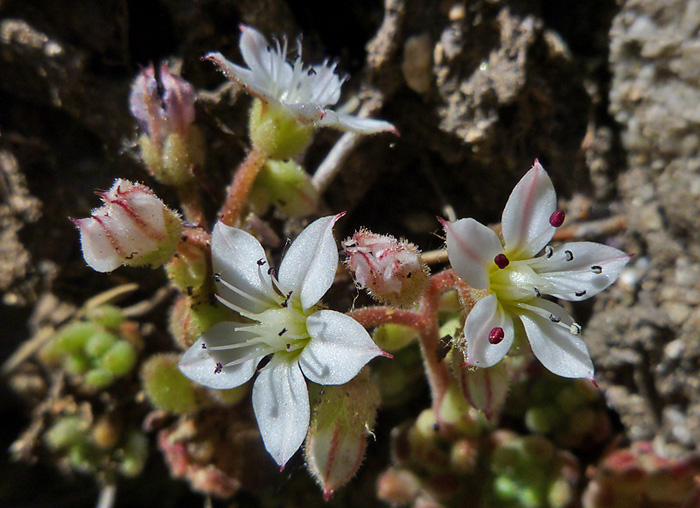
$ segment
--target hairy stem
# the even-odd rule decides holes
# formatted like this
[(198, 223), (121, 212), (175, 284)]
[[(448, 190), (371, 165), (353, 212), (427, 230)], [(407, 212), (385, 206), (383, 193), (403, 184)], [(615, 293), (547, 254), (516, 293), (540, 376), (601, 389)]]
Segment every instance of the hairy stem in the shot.
[(418, 310), (409, 310), (386, 306), (364, 307), (347, 314), (366, 327), (374, 327), (385, 324), (397, 324), (411, 327), (419, 331), (420, 346), (435, 412), (439, 416), (442, 402), (450, 383), (450, 376), (447, 364), (438, 358), (437, 351), (440, 339), (439, 332), (438, 310), (440, 295), (447, 290), (453, 289), (457, 278), (452, 270), (447, 270), (430, 277), (430, 283), (423, 296)]
[(191, 184), (186, 185), (177, 186), (177, 191), (184, 217), (186, 221), (194, 225), (207, 229), (207, 222), (205, 217), (199, 192), (198, 186)]
[(257, 150), (253, 149), (243, 161), (236, 172), (232, 183), (228, 190), (228, 195), (220, 214), (220, 221), (229, 226), (235, 226), (239, 219), (244, 206), (250, 192), (257, 176), (260, 170), (268, 160), (267, 156)]

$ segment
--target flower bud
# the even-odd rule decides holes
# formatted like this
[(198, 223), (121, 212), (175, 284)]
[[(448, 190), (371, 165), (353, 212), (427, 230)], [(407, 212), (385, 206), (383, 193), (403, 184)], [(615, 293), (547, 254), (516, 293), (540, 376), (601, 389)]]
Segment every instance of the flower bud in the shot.
[(200, 131), (192, 123), (195, 117), (194, 105), (196, 94), (192, 85), (183, 79), (170, 73), (166, 64), (162, 64), (160, 71), (160, 84), (163, 92), (161, 96), (153, 65), (143, 70), (133, 83), (130, 98), (130, 109), (145, 133), (138, 139), (142, 158), (155, 178), (163, 183), (171, 185), (185, 185), (193, 179), (192, 167), (203, 165), (205, 154), (204, 141)]
[(270, 102), (263, 103), (260, 99), (255, 99), (250, 113), (249, 126), (249, 131), (251, 142), (254, 148), (268, 157), (281, 160), (293, 158), (306, 148), (310, 141), (313, 133), (313, 124), (301, 124), (295, 116), (289, 113), (285, 108)]
[(195, 411), (199, 406), (196, 393), (191, 381), (184, 376), (178, 368), (179, 356), (174, 354), (158, 354), (152, 356), (143, 366), (141, 374), (144, 390), (150, 402), (157, 408), (176, 414)]
[(366, 290), (378, 301), (402, 306), (410, 306), (420, 297), (428, 282), (428, 269), (421, 257), (418, 248), (405, 240), (399, 241), (389, 235), (381, 235), (362, 229), (341, 243), (347, 256), (346, 263), (349, 269), (354, 273), (357, 285)]
[(311, 178), (300, 165), (291, 160), (285, 161), (269, 160), (261, 170), (256, 179), (250, 198), (254, 211), (259, 215), (266, 213), (272, 203), (286, 214), (293, 217), (303, 217), (313, 214), (317, 209), (319, 199), (318, 192), (311, 182)]
[(464, 367), (464, 357), (461, 351), (453, 349), (453, 366), (459, 387), (464, 397), (470, 404), (484, 413), (487, 419), (491, 421), (497, 416), (504, 404), (510, 385), (509, 373), (506, 360), (488, 368)]
[(135, 266), (160, 266), (171, 258), (181, 234), (182, 226), (179, 216), (171, 210), (146, 186), (118, 178), (109, 191), (100, 195), (105, 205), (93, 210), (91, 217), (73, 221), (80, 232), (83, 255), (87, 264), (97, 272), (109, 272), (124, 264)]
[(345, 385), (335, 386), (323, 386), (315, 402), (305, 446), (305, 452), (309, 471), (323, 489), (325, 501), (330, 499), (336, 489), (349, 481), (360, 467), (365, 452), (367, 436), (371, 433), (380, 401), (378, 388), (369, 375), (369, 371), (366, 367), (355, 378)]

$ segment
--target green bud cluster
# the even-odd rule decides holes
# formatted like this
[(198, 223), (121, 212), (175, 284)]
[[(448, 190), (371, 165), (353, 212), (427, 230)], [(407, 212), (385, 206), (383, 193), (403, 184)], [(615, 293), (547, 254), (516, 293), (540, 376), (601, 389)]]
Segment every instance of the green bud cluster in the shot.
[(513, 403), (507, 405), (507, 412), (512, 416), (524, 419), (526, 427), (533, 433), (544, 435), (553, 440), (556, 445), (566, 448), (580, 449), (599, 445), (609, 438), (612, 430), (610, 421), (597, 389), (590, 381), (565, 379), (542, 371), (536, 375), (519, 384), (514, 390), (512, 399)]
[(40, 352), (40, 358), (47, 364), (60, 365), (84, 386), (94, 390), (101, 390), (113, 384), (116, 380), (129, 374), (136, 364), (138, 353), (136, 346), (123, 335), (122, 330), (129, 325), (119, 307), (104, 305), (87, 311), (85, 319), (72, 321), (57, 331)]
[(495, 447), (491, 456), (492, 488), (486, 490), (485, 505), (506, 508), (563, 508), (569, 505), (575, 496), (575, 484), (578, 478), (578, 467), (575, 459), (566, 452), (558, 451), (550, 441), (540, 436), (527, 436), (521, 437), (506, 431), (500, 431), (494, 435)]
[(121, 426), (116, 420), (104, 416), (91, 424), (87, 416), (75, 415), (59, 416), (43, 435), (44, 444), (73, 470), (91, 474), (120, 474), (127, 477), (137, 477), (144, 468), (148, 455), (149, 442), (143, 432), (135, 428), (122, 431)]

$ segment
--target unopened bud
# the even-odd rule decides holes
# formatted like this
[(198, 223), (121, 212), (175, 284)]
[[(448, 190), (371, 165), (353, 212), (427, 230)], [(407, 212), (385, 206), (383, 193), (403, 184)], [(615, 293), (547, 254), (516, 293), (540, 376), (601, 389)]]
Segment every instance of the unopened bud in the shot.
[(377, 481), (377, 498), (394, 506), (404, 506), (413, 503), (417, 498), (421, 491), (422, 486), (421, 481), (414, 473), (407, 469), (390, 468), (381, 474)]
[(414, 328), (406, 326), (393, 324), (385, 324), (374, 329), (373, 338), (376, 344), (382, 349), (391, 353), (396, 352), (404, 348), (410, 344), (416, 342), (419, 336), (419, 332)]
[(165, 266), (168, 277), (175, 286), (181, 291), (190, 295), (198, 291), (210, 281), (211, 279), (208, 269), (207, 255), (202, 248), (190, 242), (179, 242), (177, 246), (175, 254)]
[(130, 98), (130, 109), (145, 133), (138, 139), (142, 158), (155, 178), (168, 185), (184, 185), (193, 179), (192, 167), (203, 165), (205, 153), (204, 141), (200, 131), (192, 123), (195, 117), (194, 105), (196, 94), (192, 85), (183, 79), (170, 73), (166, 64), (162, 64), (160, 71), (161, 94), (152, 64), (143, 70), (133, 83)]
[(453, 366), (459, 387), (465, 399), (473, 406), (482, 411), (489, 420), (493, 420), (497, 416), (504, 404), (510, 385), (509, 373), (506, 360), (488, 368), (464, 367), (464, 357), (461, 351), (454, 349), (453, 354)]
[(143, 387), (147, 397), (154, 407), (169, 412), (178, 414), (190, 412), (195, 410), (199, 407), (197, 396), (191, 381), (184, 376), (178, 368), (179, 356), (174, 354), (158, 354), (150, 357), (148, 361), (144, 364), (141, 373)]
[(270, 102), (263, 103), (260, 99), (255, 99), (250, 113), (249, 128), (251, 143), (255, 149), (270, 158), (281, 160), (293, 158), (306, 148), (310, 141), (313, 133), (313, 124), (301, 124), (295, 116), (289, 113), (285, 108)]
[(324, 491), (324, 499), (329, 500), (336, 489), (349, 481), (355, 474), (360, 466), (365, 453), (367, 436), (371, 433), (379, 403), (379, 390), (369, 375), (367, 367), (346, 385), (334, 386), (323, 386), (315, 402), (305, 446), (308, 469)]
[(286, 214), (293, 217), (305, 217), (316, 212), (319, 198), (318, 192), (311, 182), (311, 178), (298, 163), (292, 160), (285, 161), (275, 160), (269, 160), (261, 170), (255, 181), (251, 196), (251, 204), (255, 212), (259, 215), (266, 213), (270, 205), (275, 205)]
[(342, 243), (347, 257), (346, 264), (353, 273), (359, 287), (368, 291), (373, 297), (381, 302), (403, 306), (410, 306), (420, 297), (428, 282), (428, 268), (422, 259), (418, 248), (404, 240), (400, 241), (389, 235), (379, 235), (366, 230), (360, 230)]
[(204, 332), (215, 324), (222, 321), (231, 320), (232, 316), (230, 311), (224, 306), (209, 302), (202, 297), (196, 298), (182, 296), (175, 301), (169, 316), (169, 330), (176, 343), (184, 350), (188, 349)]
[(109, 191), (101, 195), (104, 205), (93, 210), (91, 217), (73, 221), (80, 231), (83, 255), (87, 264), (98, 272), (111, 272), (123, 264), (135, 266), (160, 266), (171, 258), (181, 234), (182, 226), (179, 216), (171, 210), (146, 186), (118, 179)]

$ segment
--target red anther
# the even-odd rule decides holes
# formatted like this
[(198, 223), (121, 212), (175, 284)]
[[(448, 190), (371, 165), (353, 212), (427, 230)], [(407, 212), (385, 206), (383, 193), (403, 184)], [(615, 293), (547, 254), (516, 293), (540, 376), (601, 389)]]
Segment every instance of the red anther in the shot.
[(562, 209), (557, 209), (556, 211), (552, 213), (549, 220), (550, 224), (554, 227), (560, 227), (563, 223), (565, 219), (565, 213)]
[(488, 341), (489, 339), (490, 344), (494, 345), (498, 344), (502, 341), (505, 336), (504, 331), (501, 327), (495, 327), (490, 331)]
[(498, 268), (502, 269), (508, 266), (509, 264), (509, 260), (506, 256), (505, 254), (501, 253), (494, 257), (494, 262), (497, 266)]

